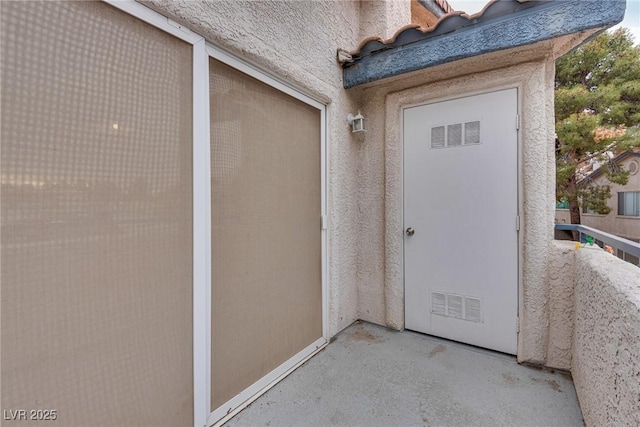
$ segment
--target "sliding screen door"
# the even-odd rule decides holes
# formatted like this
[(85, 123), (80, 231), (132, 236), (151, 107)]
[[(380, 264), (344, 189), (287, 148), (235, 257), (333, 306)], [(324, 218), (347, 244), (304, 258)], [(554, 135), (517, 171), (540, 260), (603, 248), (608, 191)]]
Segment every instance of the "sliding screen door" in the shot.
[[(2, 408), (6, 414), (2, 425), (93, 426), (193, 426), (192, 237), (192, 46), (103, 2), (0, 2), (1, 82), (1, 354)], [(20, 420), (19, 410), (42, 410), (26, 414), (27, 421)], [(49, 421), (29, 420), (32, 415)]]
[(322, 337), (321, 206), (321, 115), (319, 110), (212, 58), (210, 64), (211, 128), (212, 240), (212, 410), (219, 407)]

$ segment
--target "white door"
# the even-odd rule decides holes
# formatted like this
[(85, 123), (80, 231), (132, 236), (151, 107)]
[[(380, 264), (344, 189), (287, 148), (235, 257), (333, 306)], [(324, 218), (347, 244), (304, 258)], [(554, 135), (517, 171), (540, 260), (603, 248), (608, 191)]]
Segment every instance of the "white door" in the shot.
[(404, 109), (404, 133), (405, 327), (409, 329), (511, 354), (516, 354), (517, 331), (518, 279), (517, 193), (517, 89), (511, 89)]

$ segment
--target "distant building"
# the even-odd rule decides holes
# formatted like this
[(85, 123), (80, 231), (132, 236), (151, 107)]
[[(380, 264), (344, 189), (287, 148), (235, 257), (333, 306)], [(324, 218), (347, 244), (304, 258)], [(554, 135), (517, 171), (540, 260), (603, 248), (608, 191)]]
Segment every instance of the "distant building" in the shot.
[[(598, 168), (580, 181), (592, 180), (599, 184), (610, 184), (612, 197), (607, 202), (612, 211), (607, 215), (600, 215), (581, 208), (581, 221), (583, 225), (598, 229), (640, 243), (640, 152), (625, 152), (611, 160), (630, 171), (628, 183), (624, 186), (608, 182), (604, 176), (602, 169)], [(558, 202), (555, 217), (557, 223), (570, 223), (570, 217), (567, 203)]]

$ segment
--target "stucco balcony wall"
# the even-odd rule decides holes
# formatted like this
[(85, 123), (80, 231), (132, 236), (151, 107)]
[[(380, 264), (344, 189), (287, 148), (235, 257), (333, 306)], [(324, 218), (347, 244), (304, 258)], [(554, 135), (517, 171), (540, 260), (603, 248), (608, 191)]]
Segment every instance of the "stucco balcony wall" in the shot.
[(576, 282), (575, 301), (575, 329), (573, 338), (572, 365), (571, 369), (586, 425), (640, 425), (640, 329), (640, 269), (601, 250), (581, 249), (575, 253)]
[(570, 368), (586, 426), (619, 425), (640, 425), (640, 310), (640, 269), (594, 246), (575, 249), (575, 243), (555, 241), (553, 245), (553, 261), (549, 271), (549, 321), (547, 355), (546, 365), (561, 368)]

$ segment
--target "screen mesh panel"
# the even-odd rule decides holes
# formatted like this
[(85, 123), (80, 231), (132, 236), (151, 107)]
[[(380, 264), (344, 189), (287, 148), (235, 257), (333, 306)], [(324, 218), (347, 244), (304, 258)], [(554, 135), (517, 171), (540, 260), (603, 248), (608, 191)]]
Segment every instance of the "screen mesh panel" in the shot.
[(461, 145), (462, 141), (462, 124), (452, 124), (447, 126), (447, 146), (457, 146)]
[(440, 126), (431, 128), (431, 148), (441, 148), (445, 146), (445, 139), (446, 141), (445, 132), (445, 126)]
[(465, 122), (465, 144), (476, 144), (480, 143), (480, 121), (475, 121), (471, 122)]
[(193, 426), (192, 313), (192, 46), (101, 2), (0, 2), (1, 30), (1, 226), (1, 362), (2, 410), (33, 409), (56, 410), (56, 421), (4, 421), (3, 425), (92, 426)]
[(212, 410), (217, 408), (322, 336), (321, 241), (320, 216), (321, 212), (320, 111), (211, 58), (210, 63), (212, 195)]

